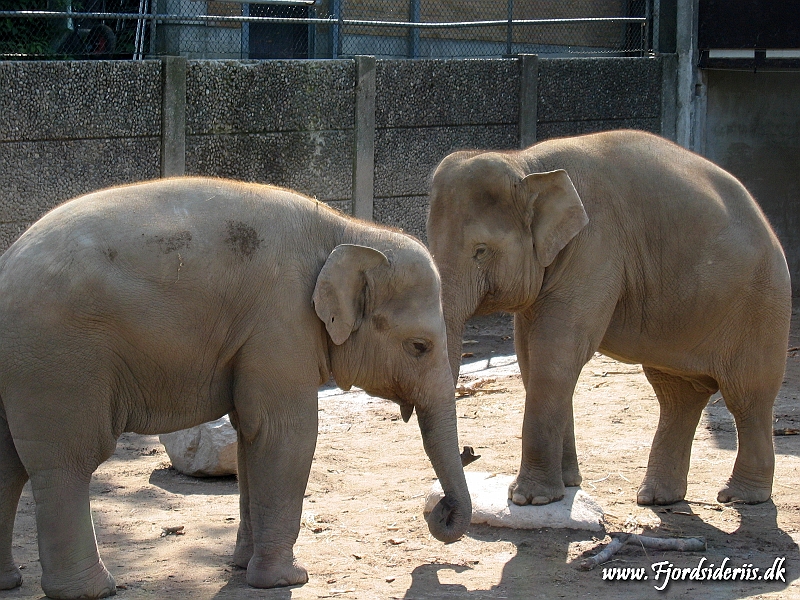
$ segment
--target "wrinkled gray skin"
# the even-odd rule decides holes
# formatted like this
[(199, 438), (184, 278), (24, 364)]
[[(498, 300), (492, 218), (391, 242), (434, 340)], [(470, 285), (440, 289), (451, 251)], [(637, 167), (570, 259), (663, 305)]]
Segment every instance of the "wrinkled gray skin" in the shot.
[(156, 434), (186, 428), (230, 414), (238, 432), (241, 519), (234, 560), (247, 570), (247, 582), (257, 588), (305, 583), (308, 576), (292, 555), (317, 436), (317, 389), (332, 373), (340, 387), (356, 386), (399, 403), (406, 421), (416, 409), (425, 448), (447, 495), (429, 518), (430, 532), (443, 542), (458, 539), (470, 523), (471, 506), (458, 451), (453, 382), (448, 361), (438, 274), (425, 248), (410, 237), (350, 219), (312, 200), (279, 188), (205, 179), (176, 179), (101, 191), (64, 204), (35, 223), (0, 259), (0, 588), (14, 588), (22, 580), (10, 552), (15, 510), (25, 481), (30, 478), (35, 500), (43, 589), (52, 598), (101, 597), (115, 593), (115, 584), (98, 555), (89, 504), (89, 480), (95, 468), (112, 454), (121, 432)]
[(451, 369), (458, 376), (464, 321), (473, 315), (505, 310), (515, 314), (515, 345), (526, 392), (521, 466), (508, 494), (516, 504), (543, 504), (563, 498), (565, 487), (581, 484), (574, 439), (572, 397), (581, 368), (597, 350), (623, 362), (640, 363), (660, 402), (660, 420), (637, 499), (640, 504), (669, 504), (685, 498), (693, 435), (709, 396), (720, 389), (737, 425), (739, 448), (732, 475), (718, 495), (719, 501), (761, 502), (770, 498), (773, 478), (772, 407), (783, 378), (791, 308), (790, 277), (781, 247), (757, 205), (737, 179), (711, 163), (663, 139), (642, 132), (622, 131), (545, 141), (518, 152), (459, 152), (444, 158), (434, 175), (427, 235), (430, 248), (441, 273)]

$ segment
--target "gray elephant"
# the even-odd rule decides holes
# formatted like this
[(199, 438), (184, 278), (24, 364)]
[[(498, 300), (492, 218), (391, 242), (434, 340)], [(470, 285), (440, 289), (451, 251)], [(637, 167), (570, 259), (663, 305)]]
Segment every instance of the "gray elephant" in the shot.
[(519, 152), (457, 152), (445, 158), (434, 173), (427, 230), (430, 249), (441, 272), (451, 369), (458, 376), (464, 322), (473, 315), (507, 311), (515, 314), (515, 346), (526, 391), (521, 466), (508, 494), (515, 504), (543, 504), (563, 498), (565, 487), (581, 484), (574, 437), (572, 397), (582, 366), (598, 351), (623, 362), (641, 363), (660, 403), (660, 417), (646, 473), (636, 499), (642, 505), (675, 503), (685, 497), (693, 434), (709, 397), (720, 389), (737, 425), (739, 445), (732, 475), (718, 495), (718, 501), (762, 502), (770, 498), (773, 478), (772, 407), (783, 378), (791, 310), (790, 280), (784, 254), (764, 215), (743, 186), (730, 174), (701, 157), (657, 136), (635, 131), (620, 131), (544, 141)]
[(43, 590), (53, 598), (94, 598), (115, 594), (115, 583), (98, 555), (89, 504), (89, 480), (97, 466), (112, 455), (121, 432), (156, 434), (186, 428), (230, 414), (237, 429), (241, 518), (234, 557), (253, 587), (267, 587), (305, 583), (309, 575), (292, 555), (317, 436), (317, 389), (332, 373), (340, 387), (356, 386), (399, 403), (406, 421), (416, 409), (426, 451), (447, 495), (427, 521), (432, 535), (445, 542), (459, 538), (470, 524), (471, 505), (458, 452), (454, 389), (448, 361), (438, 273), (425, 247), (408, 236), (351, 219), (315, 201), (281, 188), (189, 177), (104, 190), (65, 203), (36, 222), (0, 259), (0, 588), (14, 588), (22, 581), (11, 555), (12, 528), (21, 489), (29, 477), (35, 501)]

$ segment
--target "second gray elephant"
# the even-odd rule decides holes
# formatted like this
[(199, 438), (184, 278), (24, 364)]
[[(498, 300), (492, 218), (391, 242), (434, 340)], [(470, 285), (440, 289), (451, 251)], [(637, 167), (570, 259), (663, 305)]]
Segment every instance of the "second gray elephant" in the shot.
[(443, 159), (434, 176), (427, 236), (441, 274), (451, 367), (458, 376), (464, 323), (471, 315), (502, 311), (515, 313), (515, 345), (526, 392), (521, 466), (508, 494), (516, 504), (543, 504), (562, 498), (566, 487), (581, 483), (574, 436), (572, 397), (581, 369), (596, 351), (625, 362), (641, 363), (660, 403), (660, 416), (645, 477), (636, 497), (640, 504), (669, 504), (685, 497), (693, 434), (709, 397), (719, 389), (736, 422), (739, 446), (732, 475), (718, 495), (718, 501), (762, 502), (770, 498), (773, 478), (772, 408), (783, 379), (791, 309), (790, 278), (784, 254), (763, 213), (739, 181), (712, 163), (661, 138), (641, 132), (619, 131), (542, 142), (525, 150), (509, 152), (458, 152)]
[(280, 188), (190, 177), (105, 190), (63, 204), (34, 224), (0, 259), (0, 590), (19, 586), (22, 576), (10, 553), (16, 508), (24, 483), (30, 478), (35, 504), (43, 590), (53, 598), (92, 598), (115, 594), (115, 583), (98, 555), (89, 503), (89, 482), (95, 467), (112, 455), (121, 432), (156, 434), (185, 428), (229, 414), (237, 430), (241, 518), (233, 562), (247, 569), (247, 582), (258, 588), (306, 582), (308, 572), (294, 559), (293, 546), (299, 532), (303, 498), (317, 439), (317, 388), (333, 374), (340, 387), (360, 386), (370, 393), (397, 401), (406, 421), (416, 408), (424, 446), (447, 494), (428, 519), (431, 534), (443, 541), (457, 540), (469, 525), (472, 509), (458, 450), (453, 383), (448, 362), (438, 274), (425, 247), (408, 236), (351, 219), (313, 200)]

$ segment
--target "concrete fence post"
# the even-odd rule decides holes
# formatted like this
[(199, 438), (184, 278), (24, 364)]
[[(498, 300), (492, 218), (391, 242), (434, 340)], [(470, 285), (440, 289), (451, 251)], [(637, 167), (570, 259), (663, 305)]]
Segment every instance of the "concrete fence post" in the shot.
[(534, 144), (537, 140), (538, 94), (538, 55), (520, 55), (519, 60), (520, 64), (519, 131), (519, 142), (522, 149)]
[(183, 176), (185, 172), (185, 137), (186, 115), (186, 80), (187, 60), (183, 57), (163, 57), (162, 62), (162, 95), (161, 118), (161, 177)]
[(666, 138), (676, 142), (677, 139), (677, 82), (678, 62), (675, 54), (666, 54), (662, 56), (661, 107), (661, 135)]
[(353, 215), (358, 218), (373, 221), (374, 191), (375, 116), (376, 98), (376, 60), (374, 56), (355, 56), (356, 75), (354, 128), (353, 174), (352, 181), (352, 195)]

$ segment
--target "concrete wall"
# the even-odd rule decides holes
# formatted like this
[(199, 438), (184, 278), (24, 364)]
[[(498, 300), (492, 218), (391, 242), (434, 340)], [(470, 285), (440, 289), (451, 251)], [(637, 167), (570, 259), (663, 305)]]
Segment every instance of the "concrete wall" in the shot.
[[(377, 97), (375, 167), (375, 220), (405, 229), (424, 240), (430, 176), (440, 160), (449, 153), (461, 149), (507, 149), (520, 147), (520, 108), (524, 98), (520, 59), (494, 60), (386, 60), (377, 62)], [(607, 129), (636, 128), (658, 133), (662, 132), (662, 84), (664, 64), (662, 59), (612, 58), (583, 58), (579, 59), (538, 59), (537, 83), (528, 92), (536, 95), (526, 104), (537, 113), (535, 139), (592, 132)]]
[(189, 61), (186, 78), (186, 174), (208, 175), (281, 185), (315, 197), (349, 213), (351, 209), (353, 142), (354, 87), (355, 69), (353, 60), (316, 61)]
[(179, 58), (139, 62), (0, 62), (0, 166), (0, 246), (3, 250), (32, 222), (50, 208), (70, 198), (103, 187), (180, 173), (228, 177), (291, 187), (349, 212), (358, 212), (423, 238), (430, 174), (446, 153), (465, 148), (511, 149), (539, 138), (621, 127), (661, 130), (662, 59), (526, 59), (470, 60), (187, 61)]
[(430, 176), (440, 160), (450, 152), (466, 148), (506, 149), (518, 147), (519, 95), (519, 65), (517, 60), (424, 60), (418, 61), (389, 60), (377, 62), (376, 79), (375, 201), (375, 221), (403, 228), (424, 240)]
[(708, 89), (705, 140), (705, 155), (740, 179), (760, 204), (774, 228), (785, 250), (793, 282), (793, 295), (800, 295), (800, 122), (797, 108), (800, 104), (800, 72), (787, 72), (707, 71), (706, 78)]
[(116, 184), (158, 177), (160, 172), (161, 66), (159, 62), (94, 62), (0, 62), (0, 251), (10, 245), (24, 229), (48, 210), (71, 197)]

